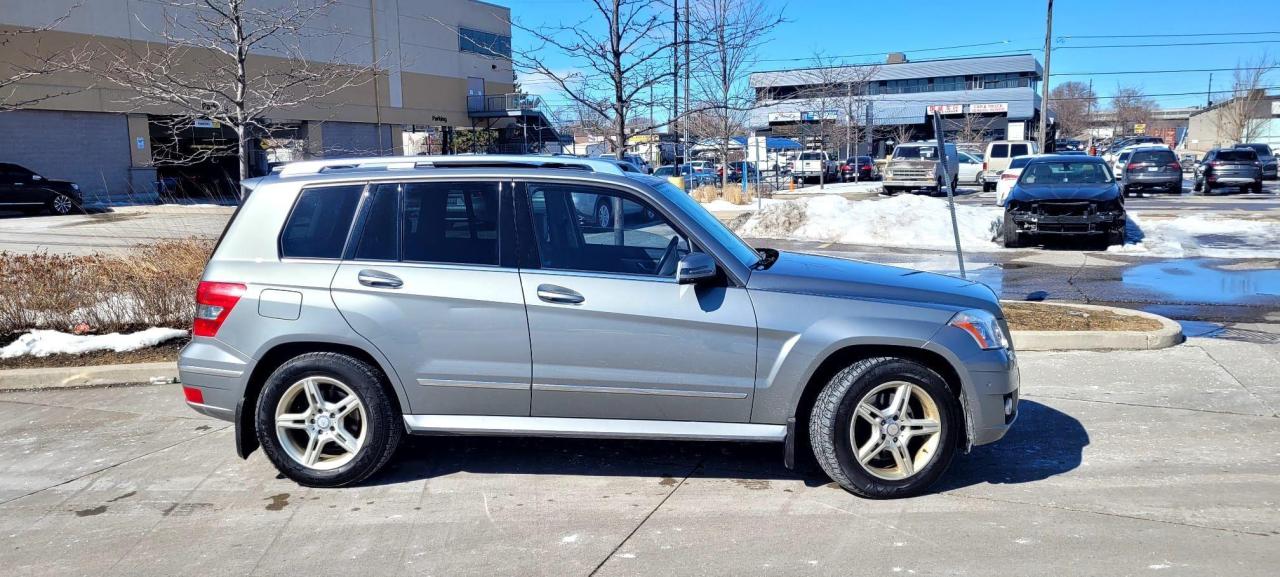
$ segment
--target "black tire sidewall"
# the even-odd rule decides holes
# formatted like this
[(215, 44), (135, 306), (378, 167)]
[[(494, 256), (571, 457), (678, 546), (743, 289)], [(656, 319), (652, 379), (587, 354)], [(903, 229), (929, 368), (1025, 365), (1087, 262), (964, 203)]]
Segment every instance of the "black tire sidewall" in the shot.
[[(268, 458), (280, 472), (302, 485), (316, 487), (337, 487), (359, 482), (381, 468), (394, 450), (402, 433), (402, 426), (397, 420), (399, 411), (395, 409), (381, 381), (381, 374), (378, 369), (350, 356), (334, 353), (310, 353), (296, 357), (282, 365), (268, 377), (259, 396), (255, 413), (255, 427), (260, 444)], [(297, 462), (286, 453), (276, 436), (275, 425), (275, 408), (285, 392), (294, 382), (310, 376), (325, 376), (339, 380), (351, 388), (364, 405), (367, 418), (366, 442), (355, 458), (337, 469), (323, 471), (311, 469)]]

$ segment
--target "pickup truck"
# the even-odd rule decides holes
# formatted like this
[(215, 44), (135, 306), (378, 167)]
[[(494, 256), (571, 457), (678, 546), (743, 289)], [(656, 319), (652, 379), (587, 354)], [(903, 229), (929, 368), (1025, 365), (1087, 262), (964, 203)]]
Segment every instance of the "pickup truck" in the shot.
[(793, 181), (798, 184), (807, 182), (811, 180), (817, 181), (821, 178), (828, 182), (836, 181), (836, 163), (832, 161), (825, 151), (809, 151), (801, 153), (797, 159), (792, 163), (791, 174)]

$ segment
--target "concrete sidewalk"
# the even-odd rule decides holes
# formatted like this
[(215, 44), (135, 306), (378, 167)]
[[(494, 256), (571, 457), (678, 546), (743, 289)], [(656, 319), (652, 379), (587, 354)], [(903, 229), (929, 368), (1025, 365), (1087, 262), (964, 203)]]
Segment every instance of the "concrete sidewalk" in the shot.
[(51, 575), (902, 575), (1273, 575), (1280, 560), (1280, 380), (1280, 346), (1194, 339), (1184, 345), (1158, 351), (1023, 353), (1023, 414), (1008, 438), (957, 459), (934, 495), (886, 503), (857, 499), (816, 476), (800, 478), (781, 467), (782, 447), (768, 445), (533, 439), (413, 438), (388, 472), (357, 488), (311, 491), (279, 478), (260, 453), (239, 461), (227, 423), (205, 419), (184, 408), (177, 386), (0, 392), (0, 574)]

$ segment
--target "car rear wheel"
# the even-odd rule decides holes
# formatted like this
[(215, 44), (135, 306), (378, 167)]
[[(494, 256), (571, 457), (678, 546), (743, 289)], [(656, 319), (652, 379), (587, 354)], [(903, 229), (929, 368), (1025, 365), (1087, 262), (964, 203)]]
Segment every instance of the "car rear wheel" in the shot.
[(1250, 191), (1254, 194), (1262, 194), (1263, 190), (1262, 182), (1256, 182), (1251, 186)]
[(959, 403), (940, 376), (929, 368), (914, 361), (891, 357), (880, 357), (858, 361), (833, 376), (816, 400), (810, 416), (810, 437), (816, 459), (825, 472), (843, 488), (860, 496), (879, 499), (905, 497), (922, 493), (945, 471), (954, 455), (961, 432)]
[(277, 368), (267, 380), (259, 397), (255, 417), (256, 432), (264, 452), (280, 472), (301, 485), (313, 487), (338, 487), (360, 482), (381, 469), (392, 457), (404, 433), (404, 427), (385, 387), (382, 372), (364, 361), (340, 353), (318, 352), (298, 356)]

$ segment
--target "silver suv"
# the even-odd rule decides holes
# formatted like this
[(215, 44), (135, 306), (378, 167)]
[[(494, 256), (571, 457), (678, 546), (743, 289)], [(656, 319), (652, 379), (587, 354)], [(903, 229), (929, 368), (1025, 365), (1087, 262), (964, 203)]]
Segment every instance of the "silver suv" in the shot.
[[(856, 261), (751, 248), (681, 190), (662, 179), (621, 171), (614, 163), (562, 157), (471, 156), (386, 158), (291, 163), (261, 182), (231, 220), (202, 277), (192, 339), (178, 363), (187, 402), (195, 411), (235, 422), (237, 451), (244, 458), (260, 446), (279, 471), (302, 485), (327, 487), (358, 483), (388, 463), (406, 433), (783, 442), (788, 467), (811, 455), (830, 477), (855, 494), (882, 499), (921, 493), (944, 472), (956, 452), (1001, 439), (1017, 415), (1018, 369), (997, 298), (987, 286), (955, 278)], [(602, 198), (613, 206), (605, 223), (594, 210)]]

